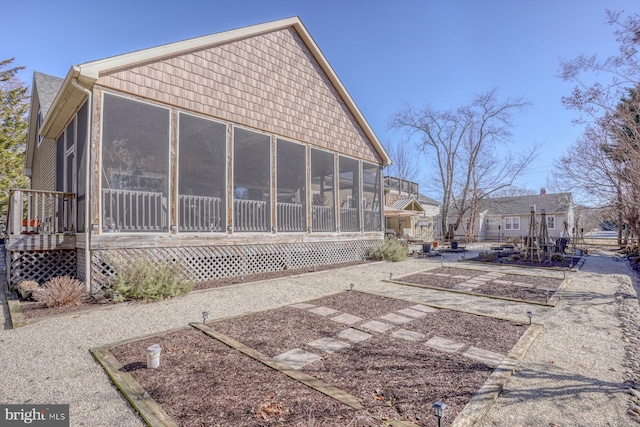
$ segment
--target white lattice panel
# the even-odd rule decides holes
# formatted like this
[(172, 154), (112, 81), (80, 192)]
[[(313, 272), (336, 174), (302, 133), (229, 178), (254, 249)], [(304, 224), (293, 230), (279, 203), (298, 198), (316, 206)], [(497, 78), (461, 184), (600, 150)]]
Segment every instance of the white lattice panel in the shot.
[(250, 245), (230, 246), (151, 248), (113, 250), (92, 250), (92, 285), (97, 291), (103, 287), (108, 277), (115, 273), (115, 265), (132, 263), (136, 260), (143, 260), (151, 265), (158, 265), (166, 261), (179, 262), (184, 272), (196, 282), (228, 277), (234, 277), (265, 272), (277, 271), (348, 262), (363, 259), (370, 248), (379, 245), (380, 241), (365, 240), (359, 241)]
[(75, 277), (77, 269), (77, 259), (75, 250), (52, 250), (48, 251), (14, 251), (10, 252), (10, 281), (12, 286), (23, 280), (32, 280), (41, 284), (54, 277), (67, 275)]

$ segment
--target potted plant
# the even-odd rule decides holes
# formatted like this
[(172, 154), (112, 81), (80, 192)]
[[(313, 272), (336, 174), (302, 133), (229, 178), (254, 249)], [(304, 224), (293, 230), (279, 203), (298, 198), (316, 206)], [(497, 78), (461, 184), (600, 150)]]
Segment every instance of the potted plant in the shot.
[(20, 294), (21, 298), (25, 300), (31, 298), (33, 290), (37, 289), (39, 286), (38, 282), (28, 280), (24, 280), (18, 284), (18, 291)]

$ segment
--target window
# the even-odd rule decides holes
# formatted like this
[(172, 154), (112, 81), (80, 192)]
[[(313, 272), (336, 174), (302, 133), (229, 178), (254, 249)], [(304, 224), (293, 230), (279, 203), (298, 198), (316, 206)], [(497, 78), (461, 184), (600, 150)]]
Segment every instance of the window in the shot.
[(341, 231), (360, 231), (359, 218), (359, 188), (360, 182), (359, 175), (359, 163), (357, 160), (341, 156), (339, 158), (339, 192), (340, 214), (340, 223)]
[(269, 231), (271, 218), (270, 211), (270, 188), (271, 182), (270, 175), (270, 136), (240, 128), (234, 128), (234, 147), (233, 158), (234, 166), (233, 173), (234, 227), (236, 231)]
[(381, 231), (382, 229), (381, 195), (380, 182), (380, 166), (364, 162), (362, 163), (363, 173), (362, 171), (363, 198), (362, 200), (364, 231)]
[(170, 115), (169, 109), (105, 93), (103, 111), (102, 163), (103, 231), (124, 231), (128, 232), (151, 231), (166, 231), (168, 227), (168, 210)]
[(306, 231), (306, 146), (281, 139), (277, 139), (277, 230), (285, 232), (295, 232)]
[(555, 229), (555, 216), (546, 216), (547, 222), (547, 228), (551, 230)]
[(37, 144), (38, 148), (42, 142), (43, 137), (40, 133), (41, 128), (43, 121), (43, 115), (41, 109), (38, 109), (37, 120), (36, 126)]
[(520, 218), (518, 217), (506, 217), (505, 220), (505, 230), (519, 230), (520, 228)]
[(334, 186), (334, 154), (317, 149), (311, 149), (311, 184), (312, 198), (311, 202), (312, 206), (312, 227), (313, 231), (335, 231)]
[(179, 113), (179, 175), (178, 230), (188, 232), (201, 232), (206, 231), (217, 232), (226, 231), (226, 140), (227, 128), (224, 124), (201, 118), (189, 114)]

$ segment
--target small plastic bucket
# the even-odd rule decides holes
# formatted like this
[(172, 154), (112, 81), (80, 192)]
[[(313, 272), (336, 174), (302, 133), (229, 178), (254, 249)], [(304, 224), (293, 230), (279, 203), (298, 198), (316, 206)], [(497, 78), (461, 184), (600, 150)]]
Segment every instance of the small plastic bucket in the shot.
[(155, 369), (159, 367), (160, 363), (160, 354), (162, 349), (159, 344), (155, 344), (147, 348), (147, 368)]

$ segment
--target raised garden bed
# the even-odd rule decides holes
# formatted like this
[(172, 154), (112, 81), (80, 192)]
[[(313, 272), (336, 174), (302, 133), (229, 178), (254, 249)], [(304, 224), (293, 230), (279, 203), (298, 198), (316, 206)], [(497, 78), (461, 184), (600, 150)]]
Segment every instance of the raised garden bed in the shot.
[[(355, 397), (365, 409), (356, 409), (304, 385), (201, 332), (193, 330), (173, 332), (160, 336), (114, 346), (109, 350), (121, 365), (179, 426), (215, 425), (252, 426), (298, 425), (303, 426), (383, 426), (394, 420), (402, 420), (410, 425), (435, 425), (431, 407), (437, 399), (449, 405), (442, 425), (449, 425), (491, 375), (495, 365), (470, 358), (471, 349), (481, 349), (503, 355), (507, 354), (521, 338), (529, 326), (513, 322), (448, 310), (425, 309), (400, 325), (384, 319), (389, 315), (406, 313), (415, 303), (352, 291), (309, 301), (309, 306), (289, 306), (210, 323), (206, 326), (273, 359), (292, 349), (299, 349), (321, 357), (298, 370)], [(335, 338), (349, 328), (372, 336), (359, 343), (337, 338), (350, 345), (335, 352), (322, 351), (314, 343), (319, 339)], [(164, 349), (160, 369), (146, 369), (145, 348), (158, 342)], [(459, 345), (454, 352), (445, 351), (425, 344), (437, 338), (444, 338)], [(366, 326), (372, 319), (392, 326), (387, 332), (374, 332)], [(349, 324), (331, 319), (346, 314), (362, 319)], [(316, 314), (317, 307), (337, 310), (331, 315)], [(400, 331), (409, 331), (415, 335), (405, 335)]]

